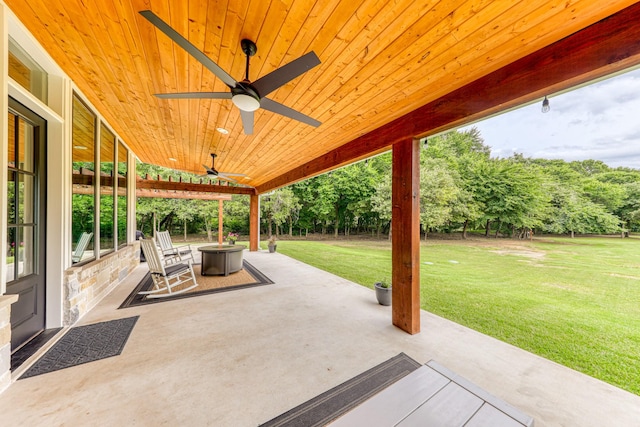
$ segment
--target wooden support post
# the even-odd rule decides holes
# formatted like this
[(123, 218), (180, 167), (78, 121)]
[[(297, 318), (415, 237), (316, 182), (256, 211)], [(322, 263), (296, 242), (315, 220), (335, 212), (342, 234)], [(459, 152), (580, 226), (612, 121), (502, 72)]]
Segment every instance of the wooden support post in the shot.
[(250, 243), (250, 251), (258, 251), (259, 247), (259, 196), (254, 194), (250, 195), (250, 237), (249, 235)]
[(408, 139), (394, 144), (392, 150), (392, 297), (392, 321), (394, 325), (411, 334), (420, 333), (420, 235), (419, 225), (420, 203), (419, 172), (420, 144), (418, 139)]
[(219, 199), (218, 216), (218, 244), (223, 244), (223, 201)]

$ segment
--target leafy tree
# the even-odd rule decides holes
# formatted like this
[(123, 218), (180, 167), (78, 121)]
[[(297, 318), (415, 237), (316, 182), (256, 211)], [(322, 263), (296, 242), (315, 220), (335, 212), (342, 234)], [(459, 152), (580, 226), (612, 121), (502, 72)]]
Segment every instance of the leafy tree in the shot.
[(276, 225), (276, 235), (278, 233), (280, 226), (288, 220), (290, 221), (290, 234), (291, 234), (293, 218), (297, 216), (301, 206), (297, 197), (289, 186), (274, 191), (270, 194), (263, 197), (262, 211), (267, 220), (268, 226), (268, 234), (272, 236), (272, 224)]
[(390, 222), (392, 218), (392, 191), (391, 174), (385, 174), (377, 185), (374, 193), (371, 198), (372, 209), (378, 216), (380, 220), (376, 231), (379, 236), (381, 226), (383, 222), (390, 225)]
[(605, 182), (598, 179), (598, 175), (583, 179), (582, 186), (584, 194), (594, 203), (602, 205), (610, 212), (615, 212), (624, 203), (625, 193), (624, 186), (620, 184), (611, 182)]
[(444, 161), (440, 159), (426, 159), (420, 169), (420, 220), (425, 229), (425, 240), (430, 229), (436, 229), (443, 226), (452, 220), (452, 208), (460, 193), (460, 190), (456, 183), (456, 179), (453, 172), (449, 169)]

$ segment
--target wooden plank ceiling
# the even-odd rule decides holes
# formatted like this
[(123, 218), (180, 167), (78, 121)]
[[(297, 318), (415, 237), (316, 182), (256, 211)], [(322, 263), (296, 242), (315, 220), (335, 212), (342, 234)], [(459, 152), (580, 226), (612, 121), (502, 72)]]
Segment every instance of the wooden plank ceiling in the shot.
[[(218, 171), (247, 174), (243, 183), (266, 190), (265, 183), (278, 182), (278, 178), (354, 140), (615, 13), (636, 1), (564, 0), (560, 1), (416, 0), (377, 1), (330, 0), (322, 1), (274, 0), (217, 1), (197, 0), (4, 0), (9, 7), (144, 162), (200, 173), (214, 151)], [(315, 128), (262, 109), (256, 111), (253, 135), (244, 135), (239, 111), (230, 100), (171, 100), (155, 98), (154, 93), (197, 91), (228, 91), (227, 86), (137, 12), (150, 9), (237, 80), (244, 79), (245, 57), (239, 45), (243, 37), (255, 41), (259, 50), (251, 59), (250, 80), (254, 80), (313, 50), (322, 63), (269, 95), (274, 100), (323, 122)], [(226, 136), (215, 130), (220, 127), (230, 131)]]

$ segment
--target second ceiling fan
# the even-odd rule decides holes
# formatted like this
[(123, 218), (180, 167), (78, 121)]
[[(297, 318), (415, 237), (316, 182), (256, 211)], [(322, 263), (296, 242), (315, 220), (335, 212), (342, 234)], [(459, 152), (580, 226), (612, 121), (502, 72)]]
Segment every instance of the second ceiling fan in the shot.
[(316, 54), (312, 51), (258, 79), (254, 82), (249, 81), (249, 59), (258, 51), (255, 43), (247, 39), (241, 40), (241, 47), (246, 56), (246, 75), (244, 81), (238, 82), (201, 51), (151, 11), (146, 10), (138, 12), (161, 31), (200, 62), (230, 88), (230, 92), (191, 92), (156, 94), (157, 97), (175, 99), (230, 99), (239, 108), (245, 134), (253, 134), (254, 111), (260, 108), (285, 116), (316, 127), (320, 125), (319, 121), (277, 102), (266, 98), (268, 94), (301, 75), (321, 63)]

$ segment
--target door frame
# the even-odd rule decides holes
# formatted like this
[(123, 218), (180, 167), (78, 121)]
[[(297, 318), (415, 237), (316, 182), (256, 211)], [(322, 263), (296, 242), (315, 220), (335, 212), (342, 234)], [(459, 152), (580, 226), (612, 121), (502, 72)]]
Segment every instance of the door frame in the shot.
[[(34, 184), (36, 190), (33, 194), (33, 212), (34, 216), (32, 222), (36, 225), (34, 234), (36, 244), (33, 253), (34, 261), (33, 272), (21, 279), (17, 277), (13, 278), (16, 282), (39, 283), (36, 287), (36, 297), (35, 301), (37, 305), (36, 316), (40, 319), (36, 325), (39, 330), (32, 330), (36, 333), (18, 344), (21, 346), (46, 329), (47, 293), (47, 254), (46, 250), (47, 230), (47, 151), (47, 121), (14, 98), (9, 97), (6, 117), (10, 114), (20, 118), (26, 122), (36, 126), (32, 157), (33, 161), (33, 169), (36, 173)], [(19, 145), (19, 141), (15, 140), (16, 145)], [(4, 226), (8, 229), (6, 221)], [(39, 309), (43, 313), (38, 313)]]
[[(9, 80), (7, 96), (2, 99), (8, 112), (8, 100), (9, 96), (47, 121), (46, 155), (46, 177), (47, 187), (46, 232), (45, 247), (47, 255), (46, 272), (47, 283), (45, 301), (45, 328), (54, 328), (64, 326), (64, 308), (63, 301), (64, 295), (63, 282), (66, 266), (71, 264), (70, 250), (66, 250), (71, 246), (70, 231), (71, 178), (70, 141), (64, 137), (70, 127), (57, 113), (21, 87)], [(52, 100), (52, 93), (57, 93), (65, 99), (61, 102), (69, 112), (64, 116), (70, 116), (71, 108), (71, 93), (68, 82), (64, 80), (49, 78), (49, 100)], [(7, 140), (0, 141), (3, 148), (0, 162), (6, 174), (7, 162)], [(0, 229), (1, 236), (6, 246), (6, 230)], [(2, 294), (6, 291), (5, 276), (2, 276)], [(6, 205), (2, 209), (2, 216), (6, 224)], [(6, 275), (6, 268), (0, 264), (1, 271)], [(6, 200), (6, 189), (1, 193)], [(6, 123), (7, 117), (2, 118)]]

